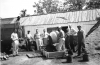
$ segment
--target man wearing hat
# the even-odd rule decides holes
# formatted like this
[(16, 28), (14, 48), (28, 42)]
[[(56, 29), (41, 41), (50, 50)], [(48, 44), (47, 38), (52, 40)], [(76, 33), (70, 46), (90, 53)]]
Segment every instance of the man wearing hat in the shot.
[(84, 36), (84, 32), (85, 31), (81, 30), (81, 26), (79, 26), (81, 25), (77, 26), (78, 30), (77, 34), (78, 40), (78, 56), (80, 56), (82, 51), (86, 50), (85, 49), (84, 39), (85, 37)]

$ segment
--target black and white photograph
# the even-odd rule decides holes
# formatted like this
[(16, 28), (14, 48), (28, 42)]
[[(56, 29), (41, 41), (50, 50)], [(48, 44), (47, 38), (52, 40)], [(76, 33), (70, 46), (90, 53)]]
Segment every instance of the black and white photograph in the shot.
[(0, 65), (100, 65), (100, 0), (0, 0)]

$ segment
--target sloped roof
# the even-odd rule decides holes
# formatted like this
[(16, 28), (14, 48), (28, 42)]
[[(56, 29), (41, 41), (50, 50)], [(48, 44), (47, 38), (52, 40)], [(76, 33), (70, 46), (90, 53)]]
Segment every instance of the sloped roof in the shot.
[(80, 11), (68, 12), (64, 13), (50, 14), (45, 15), (35, 16), (25, 17), (21, 18), (19, 22), (21, 23), (21, 26), (32, 25), (42, 25), (55, 24), (59, 24), (72, 22), (76, 23), (77, 22), (83, 22), (81, 21), (86, 22), (84, 21), (88, 22), (86, 21), (92, 21), (96, 19), (96, 17), (99, 17), (100, 15), (100, 9), (96, 9), (92, 10), (88, 10)]
[(12, 24), (16, 22), (14, 21), (18, 18), (4, 18), (2, 19), (1, 20), (1, 24)]
[[(83, 20), (83, 22), (88, 21), (92, 21), (96, 19), (96, 17), (100, 17), (100, 9), (93, 9), (95, 10), (90, 10), (78, 11), (70, 12), (62, 13), (50, 14), (37, 16), (33, 16), (25, 17), (21, 18), (19, 22), (20, 22), (21, 26), (34, 25), (43, 25), (56, 24), (60, 24), (64, 23), (62, 24), (72, 22), (74, 23), (78, 22), (82, 22)], [(14, 18), (9, 18), (1, 19), (1, 24), (11, 24), (15, 23), (17, 18), (16, 17)]]

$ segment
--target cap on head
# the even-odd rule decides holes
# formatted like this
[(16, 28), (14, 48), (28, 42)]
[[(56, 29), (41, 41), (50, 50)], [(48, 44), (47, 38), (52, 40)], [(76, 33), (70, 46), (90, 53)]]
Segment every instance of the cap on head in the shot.
[(66, 26), (66, 30), (68, 27), (69, 26)]
[(17, 30), (17, 29), (15, 29), (14, 31), (16, 34)]
[(29, 29), (28, 32), (30, 32)]
[(37, 28), (36, 30), (38, 30)]
[(38, 32), (38, 29), (36, 29), (36, 32)]
[(100, 21), (100, 17), (97, 17), (96, 20), (99, 21)]
[(79, 26), (78, 24), (77, 28), (81, 28), (80, 24)]

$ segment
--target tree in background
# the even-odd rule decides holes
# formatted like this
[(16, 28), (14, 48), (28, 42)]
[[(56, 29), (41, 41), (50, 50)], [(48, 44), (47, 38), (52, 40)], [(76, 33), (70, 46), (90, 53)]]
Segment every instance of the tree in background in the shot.
[(24, 17), (26, 16), (26, 11), (28, 10), (24, 9), (22, 10), (21, 11), (21, 15), (19, 16)]
[(84, 4), (86, 0), (39, 0), (38, 3), (34, 2), (36, 3), (32, 6), (37, 8), (37, 13), (40, 14), (44, 14), (56, 12), (66, 12), (72, 10), (78, 10), (82, 9), (82, 4)]
[(37, 8), (37, 13), (41, 14), (48, 13), (57, 12), (57, 3), (60, 1), (56, 0), (40, 0), (37, 4), (35, 1), (35, 5), (32, 6)]

